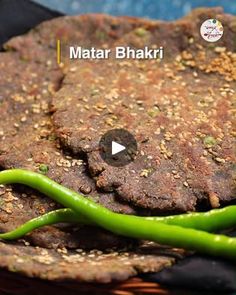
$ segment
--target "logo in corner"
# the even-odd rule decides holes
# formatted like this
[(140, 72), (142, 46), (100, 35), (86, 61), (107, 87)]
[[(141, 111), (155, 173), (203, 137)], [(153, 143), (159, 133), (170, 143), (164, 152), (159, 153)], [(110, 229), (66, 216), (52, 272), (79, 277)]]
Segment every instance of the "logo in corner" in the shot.
[(202, 37), (205, 41), (211, 42), (215, 42), (219, 40), (223, 35), (223, 27), (221, 22), (215, 19), (207, 19), (207, 20), (203, 22), (200, 29), (200, 33)]

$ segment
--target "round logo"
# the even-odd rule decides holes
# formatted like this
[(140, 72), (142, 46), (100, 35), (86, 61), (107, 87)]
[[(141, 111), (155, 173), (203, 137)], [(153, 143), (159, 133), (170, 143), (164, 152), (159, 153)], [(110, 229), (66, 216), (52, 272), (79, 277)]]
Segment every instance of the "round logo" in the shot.
[(215, 42), (219, 40), (223, 35), (223, 27), (220, 21), (219, 21), (215, 19), (207, 19), (207, 20), (203, 22), (200, 29), (200, 33), (203, 39), (209, 42)]

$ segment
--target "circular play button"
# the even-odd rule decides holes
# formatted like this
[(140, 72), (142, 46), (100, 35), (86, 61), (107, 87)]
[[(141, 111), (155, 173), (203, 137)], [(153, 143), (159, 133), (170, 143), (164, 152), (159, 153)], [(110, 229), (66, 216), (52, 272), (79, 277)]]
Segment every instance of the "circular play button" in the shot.
[(113, 166), (120, 167), (126, 165), (132, 161), (133, 161), (137, 153), (137, 143), (133, 135), (126, 130), (122, 129), (114, 129), (105, 133), (102, 137), (99, 144), (99, 148), (100, 154), (103, 160), (108, 164)]

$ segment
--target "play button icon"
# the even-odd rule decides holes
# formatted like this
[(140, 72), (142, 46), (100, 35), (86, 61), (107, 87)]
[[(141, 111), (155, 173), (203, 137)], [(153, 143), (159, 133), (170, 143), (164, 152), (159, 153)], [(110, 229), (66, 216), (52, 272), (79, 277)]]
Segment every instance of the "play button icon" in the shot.
[(126, 147), (114, 141), (112, 141), (112, 155), (115, 155), (120, 152), (126, 149)]
[(106, 163), (113, 166), (120, 167), (128, 164), (133, 161), (137, 153), (137, 144), (135, 139), (133, 135), (126, 130), (122, 129), (114, 129), (105, 133), (102, 137), (99, 144), (99, 151), (102, 158)]

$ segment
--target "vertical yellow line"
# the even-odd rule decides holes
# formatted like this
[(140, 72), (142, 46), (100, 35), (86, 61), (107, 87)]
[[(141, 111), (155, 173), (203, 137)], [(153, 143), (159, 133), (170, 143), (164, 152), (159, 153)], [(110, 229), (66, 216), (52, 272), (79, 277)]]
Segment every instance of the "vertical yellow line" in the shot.
[(57, 63), (60, 64), (61, 62), (61, 43), (59, 39), (57, 41)]

